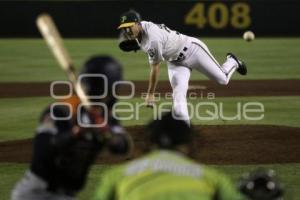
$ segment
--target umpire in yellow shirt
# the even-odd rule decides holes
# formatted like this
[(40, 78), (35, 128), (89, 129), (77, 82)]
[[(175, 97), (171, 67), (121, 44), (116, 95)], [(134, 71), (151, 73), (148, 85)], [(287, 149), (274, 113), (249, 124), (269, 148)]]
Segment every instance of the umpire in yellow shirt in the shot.
[(221, 173), (203, 165), (197, 163), (186, 156), (189, 152), (190, 148), (189, 144), (193, 136), (192, 129), (183, 121), (178, 119), (170, 112), (165, 115), (159, 120), (155, 120), (148, 125), (148, 133), (149, 139), (153, 145), (153, 151), (142, 157), (125, 164), (117, 166), (111, 168), (103, 174), (94, 199), (97, 200), (182, 200), (188, 199), (196, 200), (238, 200), (243, 198), (237, 189), (233, 185), (228, 177)]

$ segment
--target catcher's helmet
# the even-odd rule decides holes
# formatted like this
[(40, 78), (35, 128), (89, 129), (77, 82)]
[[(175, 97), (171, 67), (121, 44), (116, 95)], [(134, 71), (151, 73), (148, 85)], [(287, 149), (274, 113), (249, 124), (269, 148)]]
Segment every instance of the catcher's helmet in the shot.
[(119, 29), (128, 27), (132, 26), (136, 23), (141, 21), (141, 17), (139, 13), (134, 10), (130, 10), (126, 12), (121, 15), (120, 20), (120, 24), (118, 28)]
[(168, 149), (174, 149), (176, 146), (181, 145), (187, 144), (191, 141), (192, 133), (192, 129), (185, 121), (181, 120), (172, 112), (167, 112), (169, 113), (164, 114), (161, 119), (158, 119), (151, 122), (147, 127), (149, 136), (152, 143), (158, 145), (159, 148)]
[(241, 179), (239, 183), (239, 187), (241, 192), (247, 196), (252, 200), (282, 200), (283, 192), (282, 186), (279, 183), (276, 179), (275, 174), (276, 173), (272, 170), (259, 169), (257, 170), (252, 172), (244, 175)]
[[(116, 82), (122, 80), (122, 68), (121, 64), (111, 57), (109, 56), (94, 56), (87, 60), (85, 64), (81, 73), (81, 83), (85, 91), (88, 96), (95, 96), (90, 100), (94, 102), (105, 101), (110, 106), (112, 106), (116, 99), (112, 96), (113, 84)], [(107, 95), (103, 98), (99, 99), (94, 97), (103, 95), (107, 90)]]

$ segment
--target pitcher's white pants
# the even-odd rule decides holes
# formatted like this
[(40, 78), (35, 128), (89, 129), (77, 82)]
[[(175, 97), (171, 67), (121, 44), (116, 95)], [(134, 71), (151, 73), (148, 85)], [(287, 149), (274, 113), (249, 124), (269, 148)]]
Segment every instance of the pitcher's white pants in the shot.
[(177, 115), (181, 116), (183, 120), (187, 122), (189, 125), (189, 117), (187, 105), (187, 98), (186, 98), (191, 70), (189, 68), (182, 66), (177, 66), (173, 65), (170, 63), (168, 63), (168, 73), (169, 79), (173, 92), (173, 110)]
[(222, 85), (227, 85), (232, 75), (238, 67), (238, 63), (232, 58), (227, 58), (225, 62), (221, 66), (212, 55), (207, 47), (202, 41), (198, 40), (194, 40), (191, 45), (189, 51), (190, 49), (190, 54), (183, 63), (190, 68), (195, 69), (200, 72), (201, 72), (206, 75), (210, 79), (215, 81)]
[(238, 68), (238, 64), (235, 60), (231, 58), (227, 58), (224, 64), (221, 67), (219, 64), (214, 57), (213, 57), (205, 44), (199, 40), (195, 39), (189, 47), (185, 60), (181, 62), (168, 62), (168, 74), (170, 83), (173, 90), (173, 111), (177, 114), (181, 116), (185, 121), (189, 123), (189, 117), (186, 98), (187, 94), (191, 70), (194, 69), (204, 74), (211, 79), (223, 85), (227, 85), (233, 73)]

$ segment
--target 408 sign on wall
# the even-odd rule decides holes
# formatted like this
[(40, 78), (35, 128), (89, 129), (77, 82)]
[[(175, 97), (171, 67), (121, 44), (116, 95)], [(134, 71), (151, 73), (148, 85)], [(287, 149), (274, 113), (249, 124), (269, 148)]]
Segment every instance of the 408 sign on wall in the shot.
[(226, 1), (207, 1), (189, 2), (188, 8), (184, 7), (184, 13), (181, 19), (181, 26), (185, 31), (187, 33), (192, 35), (213, 36), (239, 36), (246, 30), (252, 30), (260, 36), (295, 36), (300, 34), (300, 29), (298, 25), (300, 23), (300, 19), (297, 15), (300, 8), (300, 2), (295, 0), (267, 0), (263, 1), (255, 0), (248, 1), (242, 0), (228, 0)]
[(184, 23), (187, 25), (194, 26), (200, 29), (210, 28), (217, 29), (233, 28), (236, 29), (246, 29), (250, 27), (251, 23), (251, 15), (250, 17), (251, 8), (249, 4), (244, 2), (238, 2), (230, 4), (226, 4), (221, 2), (216, 2), (207, 4), (207, 3), (200, 2), (193, 5), (192, 7), (187, 13), (184, 18)]

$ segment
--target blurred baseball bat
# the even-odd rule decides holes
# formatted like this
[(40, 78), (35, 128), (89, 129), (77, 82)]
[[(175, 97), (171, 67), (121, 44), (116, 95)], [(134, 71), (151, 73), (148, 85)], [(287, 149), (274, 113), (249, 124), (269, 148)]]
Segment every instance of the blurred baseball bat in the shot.
[(37, 17), (37, 19), (36, 23), (39, 30), (53, 54), (59, 64), (65, 72), (68, 78), (71, 82), (77, 95), (85, 107), (85, 108), (90, 109), (90, 102), (81, 86), (77, 81), (76, 77), (73, 63), (66, 48), (65, 47), (61, 36), (55, 24), (50, 15), (46, 14), (42, 14)]

